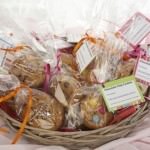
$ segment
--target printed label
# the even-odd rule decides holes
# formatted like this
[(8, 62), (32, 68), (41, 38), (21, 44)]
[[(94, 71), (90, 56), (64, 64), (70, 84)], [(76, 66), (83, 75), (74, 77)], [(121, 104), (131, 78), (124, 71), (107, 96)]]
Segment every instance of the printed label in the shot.
[(147, 60), (140, 58), (138, 61), (135, 73), (135, 77), (141, 81), (143, 83), (147, 85), (150, 85), (150, 60), (147, 59)]
[(121, 33), (122, 38), (123, 38), (132, 46), (137, 46), (150, 32), (150, 20), (147, 18), (142, 14), (138, 12), (139, 13), (137, 13), (127, 21), (119, 31), (120, 35)]
[(134, 105), (138, 104), (145, 101), (143, 96), (136, 82), (134, 77), (133, 76), (129, 76), (121, 79), (116, 80), (106, 83), (104, 88), (101, 88), (101, 91), (103, 95), (105, 101), (108, 109), (111, 112), (113, 112), (119, 109)]
[(79, 49), (76, 53), (76, 58), (79, 68), (81, 74), (86, 68), (93, 60), (95, 57), (95, 56), (94, 52), (96, 48), (95, 44), (90, 43), (86, 41)]

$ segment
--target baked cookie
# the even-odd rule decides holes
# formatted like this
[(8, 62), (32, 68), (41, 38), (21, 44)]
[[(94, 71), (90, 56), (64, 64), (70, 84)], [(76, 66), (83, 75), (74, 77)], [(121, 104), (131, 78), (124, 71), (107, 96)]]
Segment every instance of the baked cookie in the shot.
[[(63, 74), (59, 74), (55, 76), (51, 79), (49, 88), (50, 94), (51, 94), (59, 100), (57, 101), (60, 101), (64, 106), (68, 106), (69, 100), (70, 102), (71, 97), (75, 90), (79, 88), (81, 86), (80, 82), (71, 76), (70, 76)], [(58, 97), (60, 93), (64, 96), (64, 101), (61, 101), (62, 99)]]
[(131, 59), (133, 58), (130, 59), (126, 61), (121, 60), (118, 65), (116, 70), (115, 77), (116, 79), (128, 76), (132, 74), (134, 70), (134, 68), (136, 64), (136, 59)]
[(34, 87), (35, 88), (40, 87), (43, 83), (45, 79), (44, 67), (44, 63), (41, 58), (40, 58), (37, 56), (33, 54), (29, 54), (31, 55), (24, 55), (17, 58), (13, 63), (9, 72), (12, 74), (16, 75), (19, 79), (22, 82), (30, 86), (30, 87)]
[[(50, 130), (55, 130), (59, 129), (62, 125), (64, 120), (64, 109), (63, 107), (56, 99), (49, 95), (39, 90), (33, 89), (32, 90), (32, 106), (30, 114), (30, 118), (28, 124), (32, 126), (33, 127), (45, 129)], [(28, 93), (27, 89), (22, 89), (17, 95), (15, 98), (14, 103), (15, 101), (15, 109), (19, 117), (21, 118), (24, 116), (25, 108), (27, 104)]]
[(113, 117), (112, 113), (109, 113), (106, 109), (106, 105), (105, 107), (104, 101), (102, 97), (103, 96), (98, 96), (98, 97), (93, 95), (89, 95), (91, 96), (88, 96), (84, 99), (82, 100), (80, 105), (81, 109), (81, 112), (83, 116), (83, 122), (84, 126), (90, 129), (96, 129), (104, 127), (109, 124)]
[(77, 65), (74, 57), (73, 56), (73, 55), (65, 53), (60, 53), (60, 62), (61, 64), (65, 64), (69, 66), (74, 70), (77, 70)]
[(66, 117), (67, 121), (69, 127), (78, 128), (79, 128), (82, 126), (83, 126), (89, 129), (97, 129), (105, 126), (109, 124), (113, 117), (113, 114), (107, 111), (104, 101), (101, 95), (100, 94), (99, 88), (96, 86), (97, 87), (92, 87), (86, 88), (88, 87), (84, 87), (81, 89), (77, 90), (73, 97), (69, 106), (68, 113)]

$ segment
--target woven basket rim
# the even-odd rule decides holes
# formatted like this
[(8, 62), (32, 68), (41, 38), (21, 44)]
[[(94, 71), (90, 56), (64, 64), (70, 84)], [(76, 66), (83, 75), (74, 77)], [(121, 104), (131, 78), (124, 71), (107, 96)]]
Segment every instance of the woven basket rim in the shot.
[[(129, 120), (134, 116), (135, 116), (139, 113), (145, 110), (149, 103), (150, 102), (145, 102), (145, 104), (142, 108), (138, 110), (127, 118), (117, 123), (110, 125), (109, 125), (105, 127), (93, 130), (75, 131), (64, 132), (62, 131), (55, 131), (44, 129), (42, 129), (34, 127), (28, 125), (27, 124), (25, 128), (28, 129), (30, 129), (33, 130), (31, 129), (38, 130), (40, 129), (42, 132), (46, 132), (49, 131), (53, 133), (61, 133), (59, 132), (64, 133), (82, 133), (80, 132), (85, 133), (88, 131), (88, 133), (92, 132), (92, 134), (94, 130), (95, 131), (104, 130), (111, 127), (121, 126), (119, 125), (127, 121), (128, 120)], [(19, 125), (22, 123), (20, 122), (17, 120), (16, 120), (10, 116), (5, 112), (1, 109), (0, 110), (0, 114), (1, 112), (4, 116), (1, 115), (2, 119), (3, 117), (6, 118), (14, 123), (18, 124)], [(149, 110), (146, 111), (146, 112), (147, 113)]]
[[(57, 145), (66, 147), (72, 150), (72, 149), (75, 150), (80, 149), (83, 147), (95, 148), (113, 140), (127, 136), (134, 128), (135, 127), (145, 118), (149, 111), (150, 104), (147, 101), (143, 106), (134, 113), (127, 118), (118, 123), (101, 128), (100, 129), (83, 131), (66, 132), (58, 131), (54, 131), (42, 129), (32, 127), (27, 125), (23, 134), (27, 138), (37, 142), (36, 144), (53, 145)], [(2, 110), (0, 110), (1, 117), (5, 120), (7, 125), (13, 130), (16, 132), (20, 126), (21, 123), (11, 117)]]

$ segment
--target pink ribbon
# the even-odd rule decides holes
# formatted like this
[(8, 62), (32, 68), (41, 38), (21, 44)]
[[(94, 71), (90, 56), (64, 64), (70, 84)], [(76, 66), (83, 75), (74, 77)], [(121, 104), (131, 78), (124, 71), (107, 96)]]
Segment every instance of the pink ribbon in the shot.
[(135, 48), (133, 51), (129, 51), (128, 53), (131, 58), (137, 58), (142, 57), (146, 57), (146, 51), (139, 46), (141, 45), (139, 45), (136, 47)]
[(101, 106), (98, 110), (100, 113), (104, 115), (106, 111), (104, 106)]
[(49, 64), (45, 64), (44, 68), (45, 72), (45, 79), (43, 87), (43, 89), (47, 94), (48, 90), (49, 84), (51, 73), (51, 69)]
[(45, 74), (45, 79), (43, 87), (43, 90), (47, 93), (49, 88), (49, 84), (51, 77), (59, 73), (61, 68), (60, 68), (59, 64), (60, 66), (60, 59), (61, 53), (59, 52), (58, 51), (56, 55), (57, 61), (57, 63), (55, 67), (54, 68), (53, 70), (50, 66), (50, 64), (45, 64), (44, 68)]

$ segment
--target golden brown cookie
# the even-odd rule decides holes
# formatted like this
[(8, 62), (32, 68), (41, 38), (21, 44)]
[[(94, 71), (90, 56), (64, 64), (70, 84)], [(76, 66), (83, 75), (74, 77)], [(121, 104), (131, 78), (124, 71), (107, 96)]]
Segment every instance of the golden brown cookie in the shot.
[(98, 86), (94, 87), (83, 87), (75, 91), (74, 96), (73, 96), (68, 109), (68, 114), (66, 115), (67, 125), (70, 127), (77, 128), (81, 128), (79, 127), (83, 126), (89, 129), (97, 129), (105, 126), (109, 124), (113, 117), (113, 114), (108, 112), (105, 105), (104, 101), (100, 93)]
[(126, 61), (121, 60), (118, 65), (117, 67), (115, 76), (117, 79), (120, 78), (128, 76), (132, 74), (136, 63), (136, 59), (130, 59)]
[[(34, 127), (39, 128), (50, 130), (55, 130), (59, 129), (62, 125), (64, 120), (64, 109), (63, 107), (56, 99), (49, 95), (39, 90), (33, 89), (32, 90), (32, 106), (30, 114), (30, 118), (28, 124)], [(28, 91), (26, 89), (22, 89), (17, 95), (15, 98), (15, 108), (18, 115), (22, 118), (24, 114), (25, 108), (27, 104)]]
[(17, 58), (13, 63), (11, 68), (9, 72), (12, 74), (16, 75), (19, 79), (22, 82), (30, 86), (31, 87), (36, 87), (34, 88), (40, 87), (43, 83), (45, 79), (44, 66), (44, 61), (43, 63), (42, 59), (35, 55), (31, 54), (29, 55), (24, 55)]
[(65, 64), (69, 66), (74, 70), (77, 70), (77, 65), (74, 57), (73, 56), (73, 55), (65, 53), (60, 53), (60, 60), (62, 64)]
[[(50, 85), (50, 89), (49, 90), (52, 95), (55, 96), (58, 100), (59, 101), (65, 106), (67, 106), (70, 100), (72, 95), (76, 89), (77, 89), (81, 86), (80, 82), (71, 76), (70, 76), (63, 74), (59, 74), (55, 76), (51, 79)], [(67, 101), (63, 103), (57, 96), (60, 91), (64, 96), (66, 100)], [(57, 95), (56, 93), (57, 91)]]
[(82, 100), (80, 105), (81, 109), (81, 112), (83, 116), (83, 123), (85, 126), (86, 127), (90, 129), (96, 129), (101, 128), (109, 124), (112, 119), (113, 115), (106, 110), (106, 105), (105, 107), (104, 101), (102, 97), (103, 96), (94, 97), (96, 96), (88, 96), (83, 100)]

